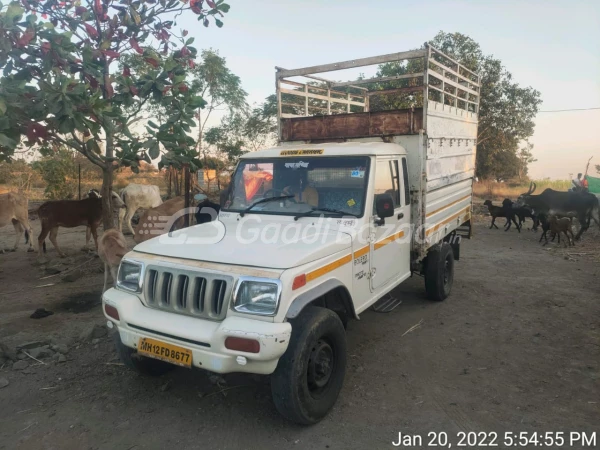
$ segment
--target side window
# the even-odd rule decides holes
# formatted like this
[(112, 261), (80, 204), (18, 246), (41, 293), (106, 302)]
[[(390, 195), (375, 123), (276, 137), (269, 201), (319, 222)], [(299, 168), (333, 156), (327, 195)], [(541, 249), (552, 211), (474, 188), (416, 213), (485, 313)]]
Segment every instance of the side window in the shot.
[(404, 189), (405, 205), (410, 205), (410, 192), (409, 188), (408, 175), (407, 162), (406, 158), (402, 158), (402, 169), (403, 173)]
[[(389, 160), (379, 160), (376, 164), (375, 187), (375, 196), (382, 194), (391, 194), (396, 208), (400, 205), (399, 180), (398, 169), (398, 165), (397, 161)], [(372, 208), (376, 208), (374, 204)]]
[(390, 161), (390, 166), (392, 175), (393, 185), (393, 189), (394, 191), (392, 195), (394, 199), (394, 204), (396, 207), (401, 206), (400, 186), (399, 169), (397, 160)]

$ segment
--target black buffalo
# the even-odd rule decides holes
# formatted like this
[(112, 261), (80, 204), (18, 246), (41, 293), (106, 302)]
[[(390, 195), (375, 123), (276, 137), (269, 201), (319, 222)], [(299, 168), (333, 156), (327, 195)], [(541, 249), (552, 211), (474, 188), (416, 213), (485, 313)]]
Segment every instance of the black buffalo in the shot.
[(537, 214), (555, 215), (561, 217), (576, 217), (580, 223), (580, 229), (575, 238), (579, 239), (584, 231), (589, 228), (592, 218), (600, 228), (600, 206), (598, 198), (594, 195), (586, 192), (564, 192), (558, 191), (548, 188), (538, 195), (532, 195), (536, 188), (536, 184), (532, 182), (529, 189), (526, 193), (520, 195), (517, 201), (517, 205), (530, 207)]

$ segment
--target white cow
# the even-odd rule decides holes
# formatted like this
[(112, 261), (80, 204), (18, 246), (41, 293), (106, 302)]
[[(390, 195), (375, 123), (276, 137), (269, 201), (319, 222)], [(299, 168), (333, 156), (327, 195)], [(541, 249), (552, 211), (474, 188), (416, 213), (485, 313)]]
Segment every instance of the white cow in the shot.
[(131, 219), (138, 209), (149, 209), (154, 208), (162, 204), (162, 200), (160, 196), (160, 190), (158, 186), (154, 185), (130, 184), (122, 190), (120, 195), (127, 208), (120, 210), (119, 217), (118, 230), (122, 231), (123, 218), (125, 218), (129, 230), (133, 235), (134, 233), (131, 222)]
[(0, 229), (12, 222), (16, 233), (16, 238), (13, 250), (17, 249), (21, 237), (24, 229), (25, 229), (28, 234), (27, 239), (29, 243), (29, 247), (28, 251), (33, 251), (32, 243), (33, 239), (32, 229), (28, 219), (28, 198), (21, 194), (9, 192), (10, 193), (0, 194)]

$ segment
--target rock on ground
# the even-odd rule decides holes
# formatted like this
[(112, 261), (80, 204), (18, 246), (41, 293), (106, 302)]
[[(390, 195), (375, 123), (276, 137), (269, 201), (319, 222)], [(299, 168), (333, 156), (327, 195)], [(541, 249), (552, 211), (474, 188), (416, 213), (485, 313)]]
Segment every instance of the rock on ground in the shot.
[(7, 345), (4, 343), (0, 343), (0, 359), (5, 359), (13, 361), (17, 361), (17, 354), (16, 350), (11, 348)]
[(66, 282), (72, 282), (76, 281), (82, 277), (83, 276), (83, 272), (81, 270), (77, 269), (69, 273), (61, 279)]
[(86, 342), (92, 341), (92, 340), (101, 338), (107, 335), (107, 330), (105, 326), (99, 325), (95, 325), (90, 329), (84, 331), (80, 336), (80, 340)]
[(68, 346), (64, 344), (52, 344), (50, 348), (54, 351), (59, 353), (62, 354), (67, 354), (68, 352)]
[(22, 360), (14, 363), (12, 367), (14, 371), (15, 370), (22, 370), (26, 369), (29, 365), (28, 361)]
[(29, 355), (34, 358), (40, 359), (52, 356), (54, 352), (48, 348), (41, 347), (39, 348), (35, 348), (28, 351)]
[(5, 378), (0, 378), (0, 389), (5, 387), (9, 385), (9, 381)]
[(46, 341), (31, 341), (33, 342), (28, 342), (17, 346), (18, 349), (25, 350), (41, 347), (43, 347), (49, 343)]

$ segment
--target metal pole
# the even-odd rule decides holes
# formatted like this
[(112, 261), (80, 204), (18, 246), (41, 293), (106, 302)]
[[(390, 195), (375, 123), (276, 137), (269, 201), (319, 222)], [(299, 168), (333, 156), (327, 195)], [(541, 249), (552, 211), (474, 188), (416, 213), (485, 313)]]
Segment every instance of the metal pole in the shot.
[[(190, 173), (188, 164), (184, 164), (183, 171), (184, 169), (184, 186), (185, 190), (184, 197), (184, 206), (186, 209), (190, 207)], [(190, 216), (187, 212), (184, 217), (184, 227), (190, 227)]]
[(78, 169), (78, 199), (81, 200), (81, 165), (79, 162)]

